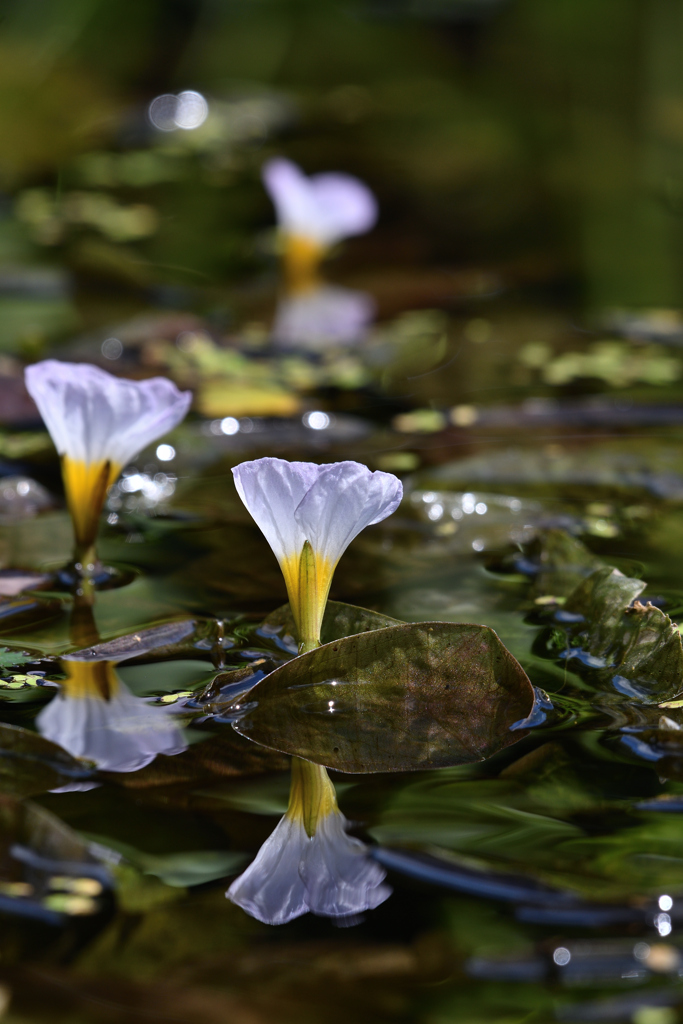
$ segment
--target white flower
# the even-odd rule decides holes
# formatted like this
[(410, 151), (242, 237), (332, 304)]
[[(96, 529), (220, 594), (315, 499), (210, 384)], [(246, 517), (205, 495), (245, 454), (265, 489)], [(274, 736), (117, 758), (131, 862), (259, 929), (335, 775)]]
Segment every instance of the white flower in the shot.
[(68, 674), (61, 690), (36, 718), (36, 724), (42, 735), (61, 746), (74, 756), (94, 761), (102, 771), (131, 772), (146, 766), (159, 754), (177, 754), (187, 749), (182, 732), (171, 708), (151, 705), (130, 693), (118, 677), (111, 662), (83, 662), (64, 659), (63, 666)]
[[(228, 898), (258, 920), (271, 925), (283, 924), (307, 912), (328, 917), (348, 917), (376, 907), (391, 895), (391, 888), (383, 882), (386, 872), (380, 865), (369, 859), (364, 844), (346, 834), (346, 820), (337, 807), (333, 787), (324, 768), (294, 758), (291, 805), (248, 869), (233, 882), (226, 894)], [(310, 837), (305, 824), (312, 816), (314, 831)], [(302, 795), (298, 774), (308, 779)]]
[(294, 347), (315, 350), (336, 344), (345, 345), (362, 341), (375, 314), (375, 303), (371, 296), (364, 292), (330, 285), (319, 285), (310, 289), (286, 295), (279, 300), (272, 332), (273, 340), (282, 347)]
[(398, 507), (402, 497), (402, 483), (392, 474), (379, 471), (373, 472), (357, 462), (344, 462), (321, 465), (269, 458), (242, 463), (233, 469), (236, 487), (241, 499), (265, 536), (280, 564), (303, 650), (318, 645), (322, 618), (334, 571), (341, 556), (353, 539), (366, 527), (382, 521)]
[(67, 499), (72, 516), (78, 545), (86, 548), (94, 542), (98, 518), (108, 489), (126, 464), (145, 447), (176, 426), (186, 416), (191, 400), (191, 392), (180, 393), (172, 382), (164, 378), (135, 381), (118, 378), (93, 365), (46, 360), (28, 367), (25, 372), (26, 387), (35, 402), (60, 455)]
[(296, 164), (284, 158), (276, 158), (266, 162), (262, 172), (264, 184), (274, 204), (279, 225), (286, 235), (308, 239), (325, 249), (346, 237), (364, 233), (374, 226), (378, 213), (375, 197), (367, 186), (354, 176), (336, 172), (316, 174), (308, 178)]

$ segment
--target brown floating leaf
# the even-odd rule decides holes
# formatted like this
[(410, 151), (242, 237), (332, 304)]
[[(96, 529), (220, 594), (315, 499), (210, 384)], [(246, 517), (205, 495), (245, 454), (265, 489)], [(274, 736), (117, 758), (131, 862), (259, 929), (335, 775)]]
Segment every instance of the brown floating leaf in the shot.
[(0, 723), (0, 793), (15, 796), (26, 796), (41, 793), (77, 781), (85, 780), (93, 775), (94, 769), (90, 769), (86, 762), (77, 760), (60, 747), (36, 733), (17, 726)]
[(237, 731), (255, 742), (341, 771), (358, 773), (428, 769), (482, 760), (519, 739), (524, 733), (510, 728), (531, 714), (535, 694), (525, 672), (488, 626), (429, 622), (394, 626), (337, 640), (291, 661), (270, 674), (247, 695), (246, 714), (234, 723)]
[(118, 662), (141, 656), (155, 650), (175, 644), (186, 638), (195, 630), (197, 624), (193, 619), (167, 623), (100, 643), (69, 654), (69, 660), (84, 661), (100, 661), (105, 660)]
[[(321, 639), (323, 644), (348, 636), (401, 624), (402, 621), (359, 606), (331, 600), (327, 602), (321, 630)], [(284, 604), (271, 613), (255, 631), (262, 635), (271, 636), (275, 634), (283, 639), (290, 637), (294, 653), (296, 649), (296, 631), (294, 621), (289, 604)]]
[(613, 647), (622, 622), (624, 613), (630, 604), (647, 587), (643, 581), (625, 576), (618, 570), (609, 566), (605, 566), (594, 571), (577, 586), (568, 597), (562, 613), (568, 622), (571, 615), (584, 618), (585, 648), (594, 657), (605, 658)]
[(548, 529), (540, 536), (538, 574), (534, 582), (534, 594), (541, 595), (567, 596), (582, 580), (604, 564), (599, 558), (591, 553), (582, 542), (564, 530), (558, 529)]
[[(101, 773), (101, 777), (115, 784), (132, 789), (149, 789), (159, 787), (177, 786), (182, 787), (210, 782), (217, 778), (237, 778), (269, 772), (284, 771), (289, 768), (289, 760), (281, 754), (246, 742), (227, 727), (221, 733), (202, 742), (192, 744), (185, 752), (171, 757), (160, 755), (149, 765), (133, 773)], [(183, 789), (183, 799), (187, 801), (187, 795)]]
[(645, 604), (636, 599), (646, 587), (642, 581), (627, 577), (611, 567), (604, 567), (595, 571), (578, 585), (568, 598), (564, 607), (555, 617), (566, 625), (563, 656), (575, 660), (578, 670), (590, 670), (599, 684), (645, 703), (658, 703), (676, 698), (683, 689), (683, 647), (679, 630), (662, 610), (649, 603)]

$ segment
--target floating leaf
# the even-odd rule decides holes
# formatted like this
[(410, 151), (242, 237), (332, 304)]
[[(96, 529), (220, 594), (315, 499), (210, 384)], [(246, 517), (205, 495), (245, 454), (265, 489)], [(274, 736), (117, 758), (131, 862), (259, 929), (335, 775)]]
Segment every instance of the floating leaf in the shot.
[(683, 688), (683, 646), (679, 630), (660, 608), (634, 600), (646, 586), (642, 581), (623, 576), (618, 570), (605, 567), (595, 571), (572, 592), (563, 609), (555, 615), (566, 625), (565, 657), (574, 659), (581, 667), (597, 671), (597, 678), (600, 683), (625, 695), (650, 704), (674, 699)]
[(48, 791), (78, 780), (84, 780), (91, 777), (94, 771), (84, 762), (76, 759), (57, 745), (35, 733), (17, 726), (0, 723), (0, 793), (25, 796)]
[(0, 647), (0, 671), (18, 666), (34, 660), (35, 656), (20, 650), (12, 650), (6, 647)]
[(159, 787), (178, 787), (178, 796), (182, 806), (187, 805), (187, 794), (184, 788), (188, 783), (205, 785), (217, 779), (237, 778), (269, 772), (286, 771), (289, 767), (289, 760), (283, 754), (249, 743), (231, 729), (224, 729), (217, 735), (211, 736), (205, 741), (193, 744), (183, 753), (173, 756), (160, 755), (149, 765), (133, 773), (100, 773), (111, 783), (126, 788), (144, 790)]
[[(362, 607), (342, 602), (328, 601), (323, 620), (321, 632), (321, 640), (323, 644), (349, 636), (400, 624), (403, 621)], [(257, 635), (268, 637), (275, 636), (281, 639), (292, 654), (296, 654), (296, 628), (289, 603), (273, 611), (256, 630)]]
[(549, 529), (540, 536), (538, 560), (538, 572), (534, 585), (534, 592), (539, 595), (553, 595), (557, 597), (569, 595), (582, 580), (605, 563), (591, 552), (580, 540), (563, 530), (557, 529)]
[(606, 566), (592, 573), (570, 594), (560, 615), (562, 621), (570, 622), (584, 620), (585, 626), (581, 632), (582, 644), (593, 658), (606, 658), (616, 642), (626, 608), (647, 586), (643, 581), (627, 577), (612, 567)]
[(178, 643), (193, 633), (197, 625), (194, 620), (184, 620), (179, 622), (170, 622), (134, 633), (125, 635), (69, 654), (69, 660), (86, 661), (98, 661), (107, 660), (117, 662), (131, 659)]
[(485, 626), (434, 622), (394, 626), (334, 641), (291, 661), (268, 676), (250, 692), (246, 713), (235, 722), (237, 732), (259, 743), (341, 771), (357, 773), (425, 769), (482, 760), (519, 739), (523, 733), (512, 728), (531, 713), (535, 693), (525, 673), (492, 630)]

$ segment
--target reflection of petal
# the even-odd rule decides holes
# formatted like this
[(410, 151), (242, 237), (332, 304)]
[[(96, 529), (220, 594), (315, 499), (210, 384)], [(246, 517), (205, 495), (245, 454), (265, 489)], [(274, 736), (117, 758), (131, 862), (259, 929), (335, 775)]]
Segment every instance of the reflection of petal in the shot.
[(304, 883), (299, 873), (299, 867), (306, 848), (310, 842), (302, 822), (284, 815), (272, 834), (263, 845), (252, 864), (231, 885), (226, 895), (229, 899), (255, 918), (267, 924), (283, 924), (307, 912), (309, 908), (306, 899)]
[(377, 203), (370, 189), (360, 180), (350, 175), (335, 172), (319, 174), (307, 177), (295, 163), (283, 158), (277, 158), (267, 162), (263, 169), (264, 184), (275, 206), (279, 225), (288, 234), (309, 238), (325, 245), (331, 245), (345, 237), (364, 233), (372, 228), (377, 218)]
[(306, 896), (309, 908), (314, 914), (331, 917), (354, 915), (376, 907), (387, 899), (392, 889), (384, 883), (386, 872), (381, 866), (367, 857), (365, 845), (359, 840), (348, 836), (345, 831), (346, 819), (337, 811), (322, 819), (313, 838), (306, 849), (300, 871), (306, 890)]
[(164, 378), (135, 381), (116, 377), (93, 365), (46, 360), (26, 368), (26, 385), (39, 410), (60, 455), (66, 455), (73, 461), (87, 465), (108, 462), (121, 468), (145, 447), (179, 424), (187, 412), (191, 399), (191, 392), (181, 393), (171, 381)]
[(322, 349), (335, 344), (352, 344), (362, 341), (375, 314), (375, 304), (371, 296), (364, 292), (328, 285), (323, 285), (300, 293), (286, 296), (279, 301), (272, 331), (274, 341), (284, 347), (296, 347), (314, 349)]
[(125, 772), (135, 771), (150, 763), (159, 754), (177, 754), (187, 749), (182, 734), (170, 708), (151, 706), (133, 695), (119, 682), (116, 691), (108, 700), (94, 694), (74, 696), (61, 692), (41, 711), (35, 722), (42, 735), (58, 744), (74, 756), (94, 761), (101, 770)]
[(382, 867), (367, 858), (365, 847), (359, 840), (350, 837), (345, 833), (346, 819), (336, 810), (321, 820), (314, 836), (309, 839), (301, 820), (284, 815), (271, 836), (266, 840), (253, 863), (230, 887), (226, 895), (250, 915), (267, 924), (283, 924), (309, 911), (321, 916), (344, 917), (374, 908), (388, 898), (392, 890), (383, 881), (386, 873)]

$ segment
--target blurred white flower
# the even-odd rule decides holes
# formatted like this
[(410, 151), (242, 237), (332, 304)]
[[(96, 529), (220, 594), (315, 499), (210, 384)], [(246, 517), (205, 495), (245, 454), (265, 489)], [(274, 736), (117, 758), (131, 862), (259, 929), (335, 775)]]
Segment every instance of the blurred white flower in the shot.
[(241, 499), (266, 538), (280, 565), (298, 632), (301, 652), (318, 646), (322, 619), (334, 571), (341, 556), (351, 542), (365, 527), (380, 522), (396, 510), (402, 498), (402, 484), (394, 474), (379, 471), (371, 472), (366, 466), (350, 461), (320, 465), (269, 458), (242, 463), (233, 469), (236, 487)]
[(283, 924), (307, 912), (328, 917), (348, 917), (376, 907), (391, 895), (391, 888), (383, 882), (386, 873), (380, 865), (369, 859), (364, 844), (346, 833), (346, 820), (338, 809), (334, 788), (324, 768), (294, 757), (292, 764), (292, 784), (288, 810), (247, 870), (233, 882), (226, 894), (228, 898), (258, 920), (271, 925)]
[(62, 471), (67, 499), (75, 530), (77, 549), (84, 553), (94, 545), (99, 517), (108, 489), (126, 464), (145, 447), (179, 424), (187, 413), (192, 397), (190, 392), (181, 393), (171, 381), (164, 378), (135, 381), (116, 377), (93, 365), (46, 360), (28, 367), (25, 372), (26, 386), (37, 406), (62, 460)]
[(279, 299), (272, 331), (273, 340), (282, 347), (316, 350), (332, 345), (347, 345), (362, 341), (375, 315), (375, 303), (372, 297), (364, 292), (331, 285), (318, 285), (308, 290), (296, 291)]
[(376, 223), (378, 212), (376, 199), (368, 187), (356, 177), (338, 172), (321, 173), (309, 177), (293, 162), (284, 158), (275, 158), (265, 164), (262, 171), (263, 182), (274, 204), (278, 223), (284, 239), (284, 255), (290, 287), (306, 287), (314, 278), (318, 264), (328, 248), (345, 238), (369, 231)]
[(118, 677), (112, 662), (83, 662), (64, 659), (62, 664), (67, 674), (60, 691), (36, 718), (36, 724), (41, 734), (62, 747), (74, 756), (94, 761), (102, 771), (131, 772), (146, 766), (159, 754), (178, 754), (187, 748), (173, 709), (163, 706), (152, 706), (130, 692)]

